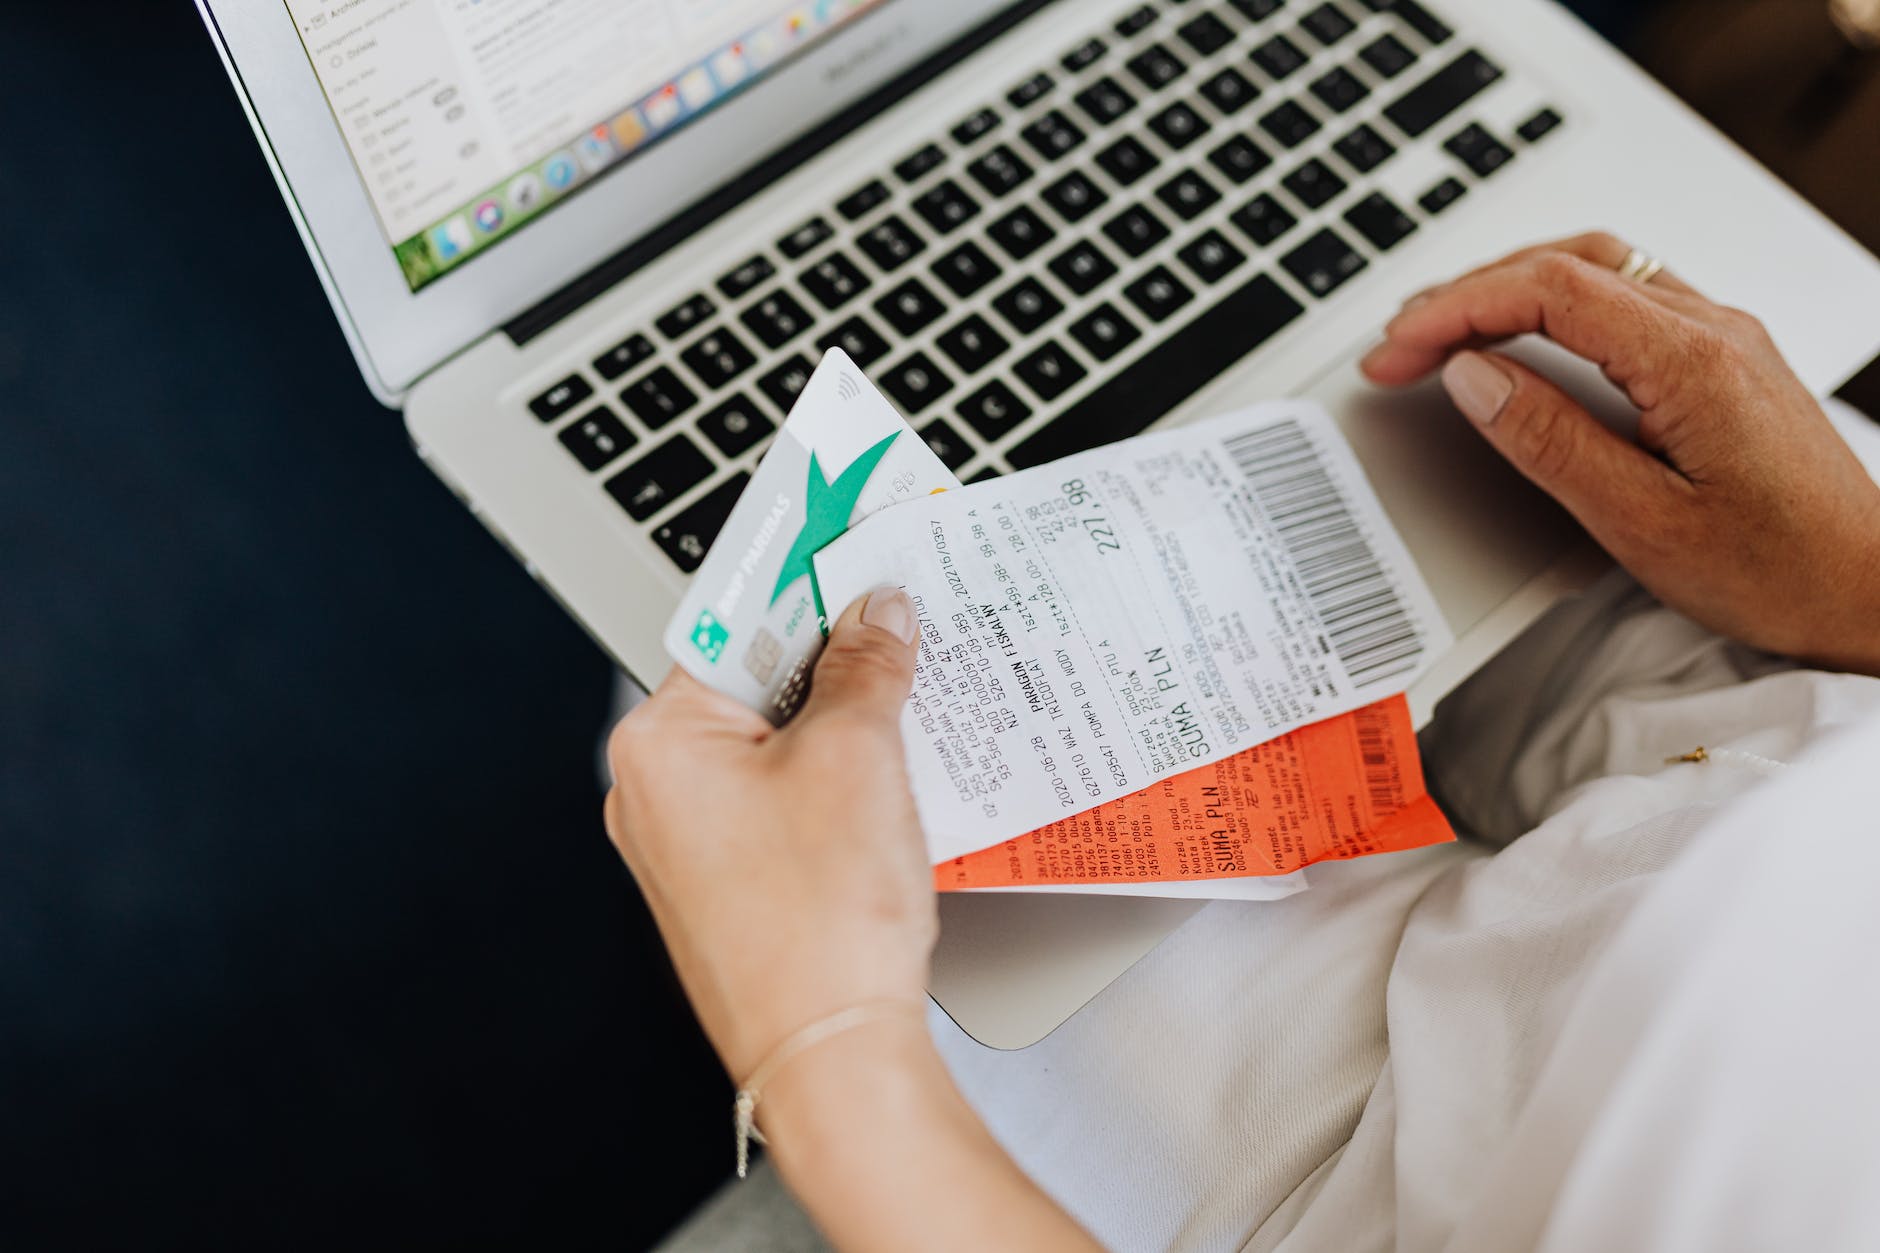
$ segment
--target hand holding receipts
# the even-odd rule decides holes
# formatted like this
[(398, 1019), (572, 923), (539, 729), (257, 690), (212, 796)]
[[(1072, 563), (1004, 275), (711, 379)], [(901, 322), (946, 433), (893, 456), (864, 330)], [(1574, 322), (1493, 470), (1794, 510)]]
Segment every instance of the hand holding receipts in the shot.
[(883, 582), (906, 586), (921, 614), (922, 652), (913, 695), (903, 719), (915, 795), (935, 861), (970, 853), (1400, 691), (1450, 642), (1433, 600), (1327, 414), (1289, 401), (1095, 450), (1047, 466), (887, 509), (821, 551), (816, 568), (826, 600), (840, 604)]
[(900, 721), (912, 791), (941, 890), (1100, 891), (1274, 899), (1302, 888), (1305, 865), (1452, 838), (1424, 786), (1402, 691), (1448, 643), (1446, 624), (1329, 416), (1312, 405), (1286, 401), (1109, 446), (997, 480), (963, 488), (841, 352), (832, 350), (809, 383), (706, 559), (666, 633), (668, 651), (697, 678), (782, 726), (797, 709), (810, 682), (829, 616), (881, 585), (905, 587), (919, 619), (917, 676)]

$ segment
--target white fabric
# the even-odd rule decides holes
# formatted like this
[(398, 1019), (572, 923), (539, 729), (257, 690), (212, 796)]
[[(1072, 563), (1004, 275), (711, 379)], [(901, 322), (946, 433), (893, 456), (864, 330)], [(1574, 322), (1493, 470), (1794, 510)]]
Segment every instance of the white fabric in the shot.
[[(1615, 575), (1547, 619), (1445, 705), (1424, 744), (1434, 787), (1471, 839), (1455, 846), (1320, 868), (1312, 892), (1275, 905), (1212, 905), (1045, 1042), (1017, 1054), (981, 1049), (937, 1017), (934, 1029), (969, 1096), (1019, 1162), (1110, 1246), (1121, 1249), (1484, 1249), (1880, 1247), (1857, 1177), (1880, 1167), (1872, 1120), (1826, 1118), (1813, 1099), (1860, 1098), (1874, 1082), (1852, 1060), (1875, 1043), (1871, 981), (1849, 971), (1880, 944), (1880, 915), (1841, 917), (1809, 947), (1845, 955), (1796, 985), (1767, 973), (1834, 903), (1806, 888), (1838, 864), (1879, 858), (1880, 772), (1842, 771), (1832, 792), (1815, 771), (1758, 765), (1795, 760), (1838, 729), (1880, 715), (1880, 681), (1804, 671), (1708, 635)], [(1817, 1064), (1807, 1104), (1776, 1125), (1789, 1070)], [(1740, 987), (1718, 961), (1772, 943)], [(1664, 764), (1701, 744), (1727, 753), (1705, 764)], [(1856, 901), (1875, 879), (1859, 872), (1835, 885)], [(1676, 999), (1639, 1001), (1641, 988), (1680, 988)], [(1742, 1067), (1767, 1068), (1757, 1088), (1740, 1088)], [(1761, 1140), (1764, 1126), (1806, 1141)], [(1830, 1049), (1800, 1043), (1842, 1031)]]

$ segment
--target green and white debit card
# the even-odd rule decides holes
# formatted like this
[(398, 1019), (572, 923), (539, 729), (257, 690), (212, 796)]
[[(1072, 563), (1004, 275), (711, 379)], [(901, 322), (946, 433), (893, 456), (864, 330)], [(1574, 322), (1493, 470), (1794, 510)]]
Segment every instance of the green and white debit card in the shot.
[(831, 348), (813, 374), (696, 574), (663, 638), (669, 656), (695, 677), (782, 725), (799, 707), (831, 619), (847, 606), (823, 604), (812, 561), (815, 553), (866, 517), (890, 505), (959, 486), (956, 478), (842, 351)]

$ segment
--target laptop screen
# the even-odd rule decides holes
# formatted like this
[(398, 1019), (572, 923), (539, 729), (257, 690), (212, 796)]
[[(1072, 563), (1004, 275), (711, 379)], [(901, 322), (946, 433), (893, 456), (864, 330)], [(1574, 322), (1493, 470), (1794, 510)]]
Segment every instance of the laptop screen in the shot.
[(285, 0), (394, 256), (413, 292), (493, 246), (566, 197), (751, 82), (880, 0), (596, 0)]

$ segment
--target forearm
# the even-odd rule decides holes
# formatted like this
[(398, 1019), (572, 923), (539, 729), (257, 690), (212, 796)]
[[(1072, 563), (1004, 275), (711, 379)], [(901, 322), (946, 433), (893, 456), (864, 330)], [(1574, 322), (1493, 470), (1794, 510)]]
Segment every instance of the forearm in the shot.
[(794, 1060), (768, 1085), (757, 1115), (783, 1177), (828, 1238), (846, 1252), (959, 1249), (1092, 1250), (1097, 1245), (1016, 1167), (961, 1097), (919, 1022), (881, 1022), (834, 1037)]

